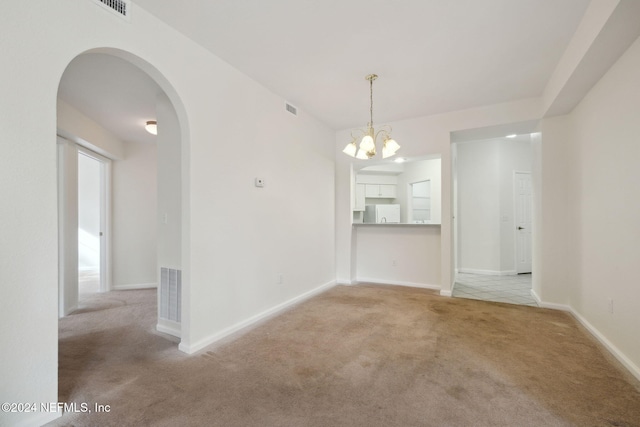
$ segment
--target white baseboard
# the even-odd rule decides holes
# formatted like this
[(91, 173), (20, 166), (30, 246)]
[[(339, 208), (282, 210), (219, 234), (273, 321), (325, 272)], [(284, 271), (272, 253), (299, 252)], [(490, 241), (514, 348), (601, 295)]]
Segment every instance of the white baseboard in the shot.
[(612, 343), (597, 329), (586, 319), (573, 309), (570, 310), (571, 314), (595, 337), (615, 358), (639, 380), (640, 380), (640, 368), (636, 365), (619, 349)]
[(144, 284), (140, 284), (118, 285), (114, 285), (111, 290), (131, 290), (146, 289), (157, 288), (157, 283), (148, 283)]
[(402, 281), (390, 280), (384, 280), (372, 278), (361, 278), (357, 278), (357, 283), (366, 283), (387, 285), (391, 285), (411, 287), (422, 288), (427, 289), (438, 290), (442, 289), (440, 285), (434, 285), (422, 283)]
[(358, 282), (356, 282), (349, 280), (342, 279), (338, 279), (336, 282), (337, 285), (344, 285), (348, 286), (356, 284)]
[(456, 273), (462, 273), (482, 275), (504, 276), (511, 275), (516, 275), (518, 274), (516, 270), (503, 270), (505, 271), (490, 270), (474, 269), (460, 268)]
[(331, 281), (291, 299), (275, 306), (227, 328), (219, 332), (204, 338), (192, 344), (181, 342), (178, 349), (188, 354), (192, 354), (238, 331), (254, 324), (277, 313), (285, 310), (296, 304), (308, 299), (329, 289), (336, 285), (336, 281)]
[(452, 297), (453, 291), (451, 290), (442, 290), (441, 288), (440, 293), (440, 295), (443, 296), (448, 297)]
[(569, 305), (566, 305), (554, 303), (543, 302), (534, 290), (532, 288), (531, 293), (534, 298), (541, 308), (545, 308), (559, 310), (568, 312), (586, 328), (611, 354), (635, 377), (640, 381), (640, 368), (634, 363), (619, 349), (612, 343), (596, 328), (584, 317)]
[(164, 333), (180, 338), (181, 336), (181, 324), (173, 321), (158, 318), (158, 322), (156, 326), (156, 330), (160, 332)]

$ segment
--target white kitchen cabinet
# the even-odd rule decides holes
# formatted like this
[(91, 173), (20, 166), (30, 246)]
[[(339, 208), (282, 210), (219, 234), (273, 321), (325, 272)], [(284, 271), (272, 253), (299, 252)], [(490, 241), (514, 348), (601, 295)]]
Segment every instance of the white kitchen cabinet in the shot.
[(365, 198), (396, 198), (396, 184), (365, 184)]

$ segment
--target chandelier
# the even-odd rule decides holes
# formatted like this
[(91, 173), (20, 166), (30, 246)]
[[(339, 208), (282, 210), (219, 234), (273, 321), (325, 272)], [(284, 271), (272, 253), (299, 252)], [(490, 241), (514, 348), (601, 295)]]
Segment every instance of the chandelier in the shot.
[[(374, 80), (379, 77), (375, 74), (370, 74), (364, 78), (370, 82), (370, 119), (366, 130), (360, 129), (359, 131), (361, 135), (355, 136), (351, 132), (352, 141), (344, 148), (343, 152), (348, 155), (360, 159), (370, 159), (376, 155), (376, 143), (379, 136), (383, 139), (382, 158), (394, 156), (400, 147), (396, 141), (390, 137), (391, 127), (387, 125), (383, 126), (376, 132), (373, 126), (373, 92), (372, 88)], [(359, 147), (356, 145), (357, 139), (361, 136)]]

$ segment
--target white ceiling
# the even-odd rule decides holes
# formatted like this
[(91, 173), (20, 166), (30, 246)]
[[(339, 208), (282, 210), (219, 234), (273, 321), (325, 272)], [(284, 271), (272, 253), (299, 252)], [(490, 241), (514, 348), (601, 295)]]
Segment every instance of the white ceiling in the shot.
[(578, 25), (588, 4), (588, 0), (260, 0), (194, 0), (178, 2), (174, 0), (133, 0), (139, 5), (273, 91), (335, 129), (364, 126), (368, 120), (369, 100), (367, 74), (376, 73), (381, 77), (374, 83), (374, 120), (378, 122), (402, 119), (539, 96)]
[[(364, 76), (374, 72), (380, 76), (374, 84), (374, 122), (379, 123), (540, 96), (584, 14), (589, 0), (218, 0), (132, 0), (137, 4), (186, 35), (255, 80), (336, 130), (367, 125), (369, 110), (369, 88)], [(100, 54), (82, 55), (72, 62), (62, 78), (59, 96), (125, 140), (147, 138), (139, 124), (154, 116), (155, 97), (161, 90), (142, 71), (120, 59)]]

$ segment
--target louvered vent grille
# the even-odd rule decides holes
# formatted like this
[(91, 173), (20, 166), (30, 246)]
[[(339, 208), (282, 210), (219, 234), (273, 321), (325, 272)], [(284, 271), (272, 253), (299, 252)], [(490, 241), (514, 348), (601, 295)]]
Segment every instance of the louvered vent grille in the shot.
[(95, 2), (116, 13), (123, 17), (128, 17), (129, 10), (130, 0), (94, 0)]
[(294, 106), (288, 103), (285, 103), (286, 107), (286, 110), (292, 114), (297, 116), (297, 107)]
[(161, 266), (160, 295), (160, 318), (177, 322), (181, 322), (181, 270), (166, 268)]

